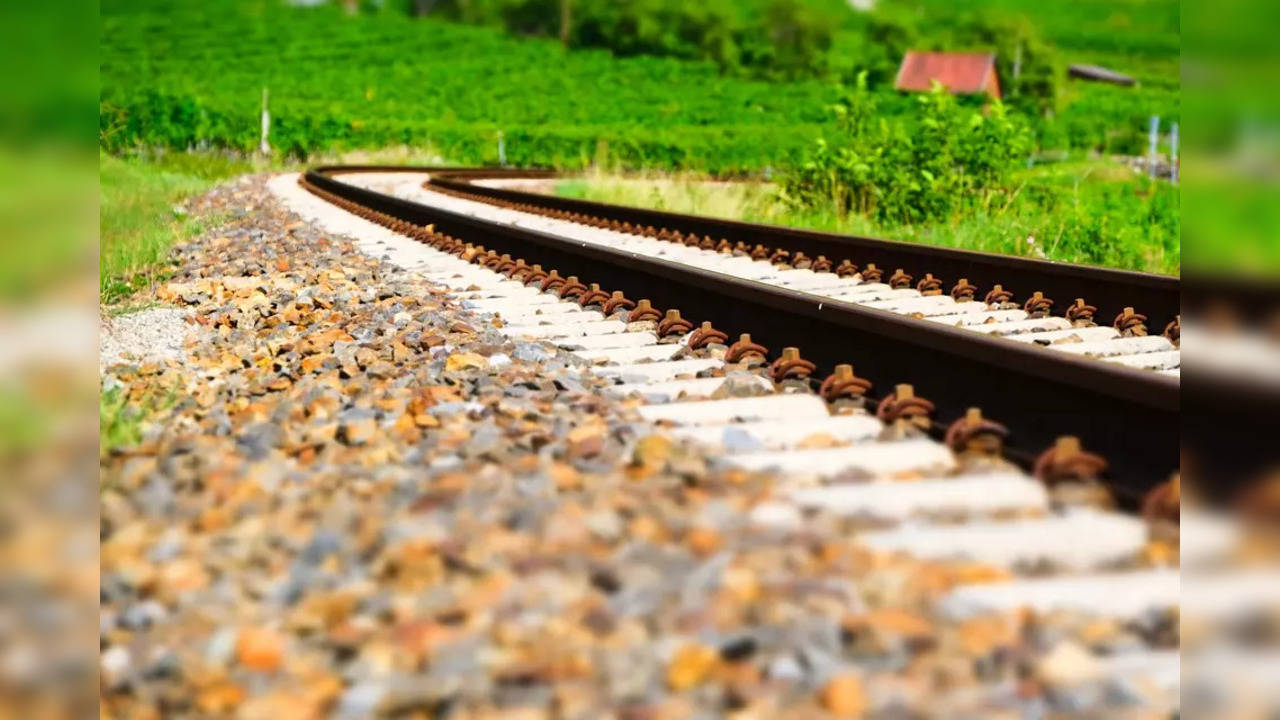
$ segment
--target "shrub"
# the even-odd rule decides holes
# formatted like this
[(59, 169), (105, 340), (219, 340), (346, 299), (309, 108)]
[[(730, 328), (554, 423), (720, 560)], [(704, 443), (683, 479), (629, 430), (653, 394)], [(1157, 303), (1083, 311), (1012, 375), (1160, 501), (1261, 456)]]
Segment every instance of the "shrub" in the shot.
[(985, 112), (960, 105), (955, 98), (936, 85), (932, 92), (915, 97), (920, 110), (917, 118), (888, 120), (878, 114), (876, 97), (867, 91), (864, 75), (857, 89), (834, 107), (839, 131), (833, 139), (819, 139), (813, 153), (781, 183), (784, 196), (793, 205), (810, 208), (833, 207), (840, 214), (852, 212), (869, 216), (883, 222), (916, 223), (946, 218), (968, 203), (986, 207), (1013, 192), (1008, 176), (1030, 149), (1028, 129), (996, 101)]

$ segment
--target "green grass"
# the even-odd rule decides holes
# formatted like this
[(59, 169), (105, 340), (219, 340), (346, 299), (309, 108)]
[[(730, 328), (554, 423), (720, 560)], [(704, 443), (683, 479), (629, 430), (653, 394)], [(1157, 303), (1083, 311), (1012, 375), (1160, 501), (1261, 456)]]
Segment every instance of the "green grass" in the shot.
[[(171, 211), (174, 203), (249, 165), (217, 158), (216, 152), (251, 153), (259, 141), (262, 88), (270, 88), (272, 165), (387, 146), (401, 149), (403, 157), (447, 157), (461, 164), (496, 164), (501, 130), (508, 164), (576, 168), (595, 167), (712, 172), (795, 168), (819, 140), (839, 133), (828, 107), (845, 93), (830, 77), (776, 83), (722, 73), (711, 63), (644, 56), (621, 58), (599, 50), (565, 52), (555, 40), (517, 38), (496, 30), (389, 12), (348, 16), (334, 3), (303, 9), (278, 0), (220, 0), (176, 4), (155, 0), (108, 0), (101, 12), (100, 147), (116, 155), (149, 154), (141, 148), (213, 148), (214, 152), (125, 161), (102, 156), (101, 285), (104, 302), (116, 302), (157, 279), (171, 243), (200, 229)], [(667, 191), (627, 200), (636, 204), (697, 202), (689, 211), (1017, 254), (1043, 254), (1059, 260), (1171, 273), (1180, 267), (1177, 190), (1107, 174), (1093, 161), (1037, 169), (1018, 179), (1022, 189), (1008, 207), (973, 209), (922, 226), (878, 226), (865, 218), (796, 211), (759, 198)], [(1118, 153), (1142, 152), (1147, 115), (1179, 116), (1179, 20), (1176, 0), (1046, 0), (1033, 4), (1004, 0), (883, 0), (883, 9), (913, 16), (922, 41), (943, 41), (954, 16), (971, 11), (1025, 19), (1069, 61), (1098, 62), (1139, 76), (1142, 87), (1126, 88), (1066, 81), (1062, 105), (1052, 117), (1026, 117), (1038, 144), (1080, 158), (1088, 148)], [(837, 33), (845, 44), (832, 53), (866, 58), (866, 38), (854, 12)], [(891, 121), (917, 111), (915, 98), (875, 89), (881, 114)]]
[[(126, 302), (130, 296), (163, 278), (163, 265), (174, 243), (197, 236), (220, 218), (184, 216), (174, 209), (183, 201), (239, 174), (269, 170), (298, 170), (301, 166), (274, 160), (244, 159), (217, 152), (155, 152), (122, 157), (99, 151), (100, 208), (100, 300), (111, 315), (151, 307), (152, 301)], [(360, 150), (311, 158), (314, 164), (382, 164), (433, 165), (448, 164), (433, 147), (392, 146), (373, 150)]]
[(50, 421), (51, 410), (33, 397), (30, 388), (20, 386), (17, 382), (6, 380), (0, 384), (0, 459), (11, 457), (15, 454), (40, 448), (47, 438)]
[(565, 52), (554, 40), (517, 40), (491, 29), (389, 15), (348, 17), (336, 6), (299, 9), (275, 0), (212, 0), (206, 3), (160, 3), (148, 0), (113, 0), (102, 8), (100, 144), (113, 153), (140, 147), (225, 147), (247, 152), (257, 145), (260, 133), (259, 109), (263, 87), (270, 88), (271, 142), (277, 153), (294, 157), (392, 145), (434, 146), (462, 164), (497, 162), (497, 132), (504, 132), (506, 157), (511, 164), (579, 167), (601, 160), (635, 166), (684, 167), (718, 170), (776, 165), (799, 153), (829, 120), (827, 105), (838, 96), (834, 87), (817, 80), (781, 84), (722, 76), (713, 64), (652, 57), (616, 58), (604, 51)]
[[(576, 168), (601, 163), (625, 167), (717, 171), (787, 167), (832, 125), (828, 108), (841, 94), (831, 77), (772, 83), (723, 74), (712, 63), (643, 56), (620, 58), (598, 50), (565, 52), (555, 40), (515, 38), (496, 30), (393, 14), (347, 16), (334, 4), (298, 9), (278, 0), (209, 0), (203, 3), (164, 3), (157, 0), (111, 0), (102, 6), (100, 143), (113, 153), (143, 146), (232, 148), (247, 152), (257, 145), (260, 133), (259, 106), (263, 88), (270, 88), (271, 142), (277, 153), (294, 156), (391, 145), (433, 145), (462, 164), (496, 163), (498, 131), (504, 132), (508, 163)], [(1095, 84), (1072, 84), (1069, 103), (1053, 120), (1037, 118), (1046, 128), (1036, 136), (1052, 147), (1094, 147), (1111, 127), (1137, 137), (1149, 112), (1176, 115), (1178, 74), (1177, 39), (1163, 25), (1139, 27), (1141, 38), (1124, 29), (1146, 17), (1129, 3), (1113, 24), (1098, 0), (1088, 0), (1087, 30), (1114, 53), (1130, 53), (1143, 64), (1144, 88), (1119, 93)], [(1031, 9), (1045, 12), (1046, 35), (1066, 37), (1073, 15), (1067, 0), (1048, 0)], [(920, 13), (945, 26), (944, 0), (922, 0)], [(885, 110), (909, 111), (912, 103), (887, 90)], [(1095, 58), (1078, 39), (1067, 55), (1074, 59)], [(835, 74), (847, 80), (855, 68), (840, 66)], [(1163, 18), (1171, 0), (1156, 4)]]
[(698, 175), (653, 173), (625, 176), (597, 173), (556, 183), (554, 194), (598, 201), (858, 235), (873, 236), (911, 242), (1165, 274), (1179, 273), (1180, 255), (1177, 187), (1151, 182), (1110, 161), (1079, 161), (1042, 166), (1019, 174), (1020, 193), (1008, 206), (970, 212), (939, 222), (922, 225), (881, 225), (861, 215), (792, 209), (778, 199), (774, 186), (761, 183), (708, 183)]
[(47, 144), (20, 148), (0, 144), (0, 237), (0, 254), (5, 259), (0, 265), (0, 305), (21, 306), (78, 286), (96, 263), (94, 228), (97, 212), (93, 186), (93, 155), (80, 148)]
[(253, 169), (250, 163), (211, 154), (170, 153), (151, 159), (132, 158), (124, 159), (102, 153), (100, 157), (100, 299), (103, 304), (112, 305), (156, 281), (160, 276), (160, 268), (174, 242), (198, 234), (206, 221), (181, 215), (174, 208), (182, 201), (207, 189), (220, 180)]

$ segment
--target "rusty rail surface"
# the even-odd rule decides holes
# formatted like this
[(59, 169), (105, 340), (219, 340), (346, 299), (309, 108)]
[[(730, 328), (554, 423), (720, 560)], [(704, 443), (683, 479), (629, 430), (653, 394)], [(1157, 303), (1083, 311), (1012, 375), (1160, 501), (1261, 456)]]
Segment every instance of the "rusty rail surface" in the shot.
[(888, 274), (899, 268), (917, 279), (930, 274), (949, 284), (963, 278), (984, 289), (1000, 283), (1021, 301), (1038, 292), (1057, 301), (1059, 311), (1079, 297), (1098, 308), (1098, 317), (1112, 318), (1129, 306), (1148, 317), (1151, 327), (1162, 328), (1180, 314), (1180, 280), (1175, 277), (872, 238), (774, 226), (610, 204), (474, 184), (475, 179), (550, 178), (556, 174), (541, 170), (482, 169), (437, 169), (431, 172), (430, 186), (500, 200), (601, 217), (644, 227), (661, 228), (718, 240), (725, 237), (752, 247), (759, 245), (813, 258), (821, 255), (836, 263), (848, 258), (862, 267), (871, 262)]
[[(814, 378), (839, 377), (838, 366), (850, 363), (871, 387), (865, 394), (872, 402), (891, 397), (896, 383), (910, 382), (918, 396), (933, 402), (938, 432), (964, 418), (971, 407), (981, 406), (983, 415), (1009, 427), (1005, 455), (1031, 469), (1041, 451), (1065, 435), (1079, 436), (1086, 448), (1107, 458), (1120, 501), (1135, 505), (1144, 493), (1168, 479), (1179, 467), (1179, 383), (1175, 378), (1072, 356), (847, 303), (820, 301), (810, 295), (662, 260), (570, 241), (554, 235), (499, 224), (405, 200), (340, 181), (341, 173), (368, 171), (424, 171), (420, 168), (322, 167), (306, 173), (304, 183), (313, 190), (375, 214), (393, 228), (424, 241), (439, 243), (478, 262), (515, 271), (537, 264), (630, 298), (649, 298), (655, 308), (679, 309), (685, 317), (706, 321), (732, 338), (743, 332), (764, 348), (800, 347)], [(1015, 259), (1003, 281), (1022, 283), (1017, 270), (1031, 261)], [(478, 171), (439, 170), (457, 184), (459, 175), (477, 176)], [(1052, 272), (1061, 273), (1063, 266), (1051, 265)]]

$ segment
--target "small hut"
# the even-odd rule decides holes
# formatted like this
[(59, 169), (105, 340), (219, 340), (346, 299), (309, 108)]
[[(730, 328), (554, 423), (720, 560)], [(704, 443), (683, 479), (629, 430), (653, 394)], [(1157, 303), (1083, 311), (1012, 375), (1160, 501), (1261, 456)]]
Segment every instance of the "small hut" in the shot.
[(938, 82), (948, 91), (954, 94), (985, 94), (996, 100), (1002, 96), (995, 65), (995, 53), (940, 52), (936, 51), (909, 51), (904, 57), (895, 81), (895, 88), (899, 90), (922, 92), (930, 90), (934, 81)]

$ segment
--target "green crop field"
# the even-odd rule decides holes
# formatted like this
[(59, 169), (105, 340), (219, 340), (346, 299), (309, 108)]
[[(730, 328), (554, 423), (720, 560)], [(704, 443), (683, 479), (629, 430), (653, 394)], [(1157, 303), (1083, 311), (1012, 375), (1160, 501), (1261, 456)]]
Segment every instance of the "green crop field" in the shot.
[(835, 89), (818, 81), (777, 84), (721, 76), (711, 64), (645, 57), (617, 60), (603, 51), (566, 52), (549, 41), (517, 41), (489, 29), (392, 16), (347, 17), (336, 7), (292, 8), (274, 0), (240, 2), (214, 1), (178, 9), (143, 9), (138, 2), (103, 4), (101, 131), (103, 147), (116, 152), (144, 144), (178, 148), (227, 147), (247, 152), (258, 145), (261, 89), (269, 87), (273, 148), (297, 155), (347, 148), (404, 144), (437, 146), (458, 163), (492, 163), (498, 160), (497, 132), (503, 132), (508, 162), (576, 167), (602, 156), (625, 164), (727, 170), (785, 163), (822, 131)]
[[(317, 152), (398, 144), (432, 145), (460, 163), (497, 162), (499, 132), (503, 132), (507, 162), (575, 167), (606, 161), (632, 167), (687, 168), (721, 171), (787, 166), (830, 127), (829, 107), (857, 69), (858, 55), (848, 59), (851, 29), (840, 30), (844, 50), (834, 49), (830, 74), (774, 83), (723, 72), (714, 63), (642, 56), (617, 59), (603, 50), (564, 51), (554, 40), (513, 38), (497, 30), (390, 13), (348, 16), (334, 3), (306, 9), (275, 0), (220, 0), (175, 4), (144, 0), (107, 0), (102, 6), (100, 135), (103, 148), (116, 153), (140, 146), (250, 150), (258, 146), (261, 91), (270, 89), (271, 143), (276, 151), (301, 157)], [(1104, 146), (1118, 134), (1133, 151), (1148, 113), (1176, 114), (1176, 43), (1171, 48), (1152, 40), (1137, 57), (1150, 68), (1154, 58), (1173, 65), (1164, 86), (1147, 77), (1139, 90), (1064, 84), (1062, 107), (1053, 119), (1035, 117), (1039, 145), (1051, 148)], [(918, 44), (946, 44), (937, 27), (945, 15), (927, 14), (928, 22), (907, 19)], [(909, 111), (910, 103), (884, 89), (884, 109)], [(1069, 49), (1073, 58), (1088, 57), (1078, 42)]]
[[(175, 4), (151, 0), (106, 0), (101, 8), (100, 147), (112, 157), (152, 157), (158, 148), (244, 158), (259, 147), (263, 90), (269, 91), (271, 164), (330, 158), (355, 150), (403, 147), (458, 163), (632, 170), (725, 173), (771, 171), (786, 198), (775, 222), (881, 234), (913, 241), (1044, 255), (1056, 259), (1162, 272), (1179, 271), (1178, 189), (1134, 177), (1103, 156), (1144, 154), (1148, 116), (1158, 113), (1167, 125), (1179, 117), (1178, 4), (1173, 0), (1046, 0), (1033, 4), (1004, 0), (883, 0), (868, 14), (830, 0), (751, 0), (740, 6), (720, 0), (696, 7), (670, 0), (615, 4), (599, 0), (575, 1), (580, 25), (567, 50), (556, 38), (550, 0), (440, 0), (430, 17), (412, 18), (407, 3), (386, 2), (349, 14), (335, 1), (304, 8), (278, 0), (220, 0)], [(903, 51), (911, 48), (997, 51), (1006, 106), (988, 109), (972, 97), (949, 105), (892, 90), (892, 76)], [(1068, 80), (1064, 66), (1071, 61), (1102, 64), (1136, 76), (1140, 85), (1128, 88)], [(104, 287), (127, 287), (165, 247), (124, 244), (117, 255), (139, 266), (104, 274)], [(171, 175), (138, 186), (170, 188)], [(1014, 57), (1021, 55), (1020, 74), (1013, 80)]]

